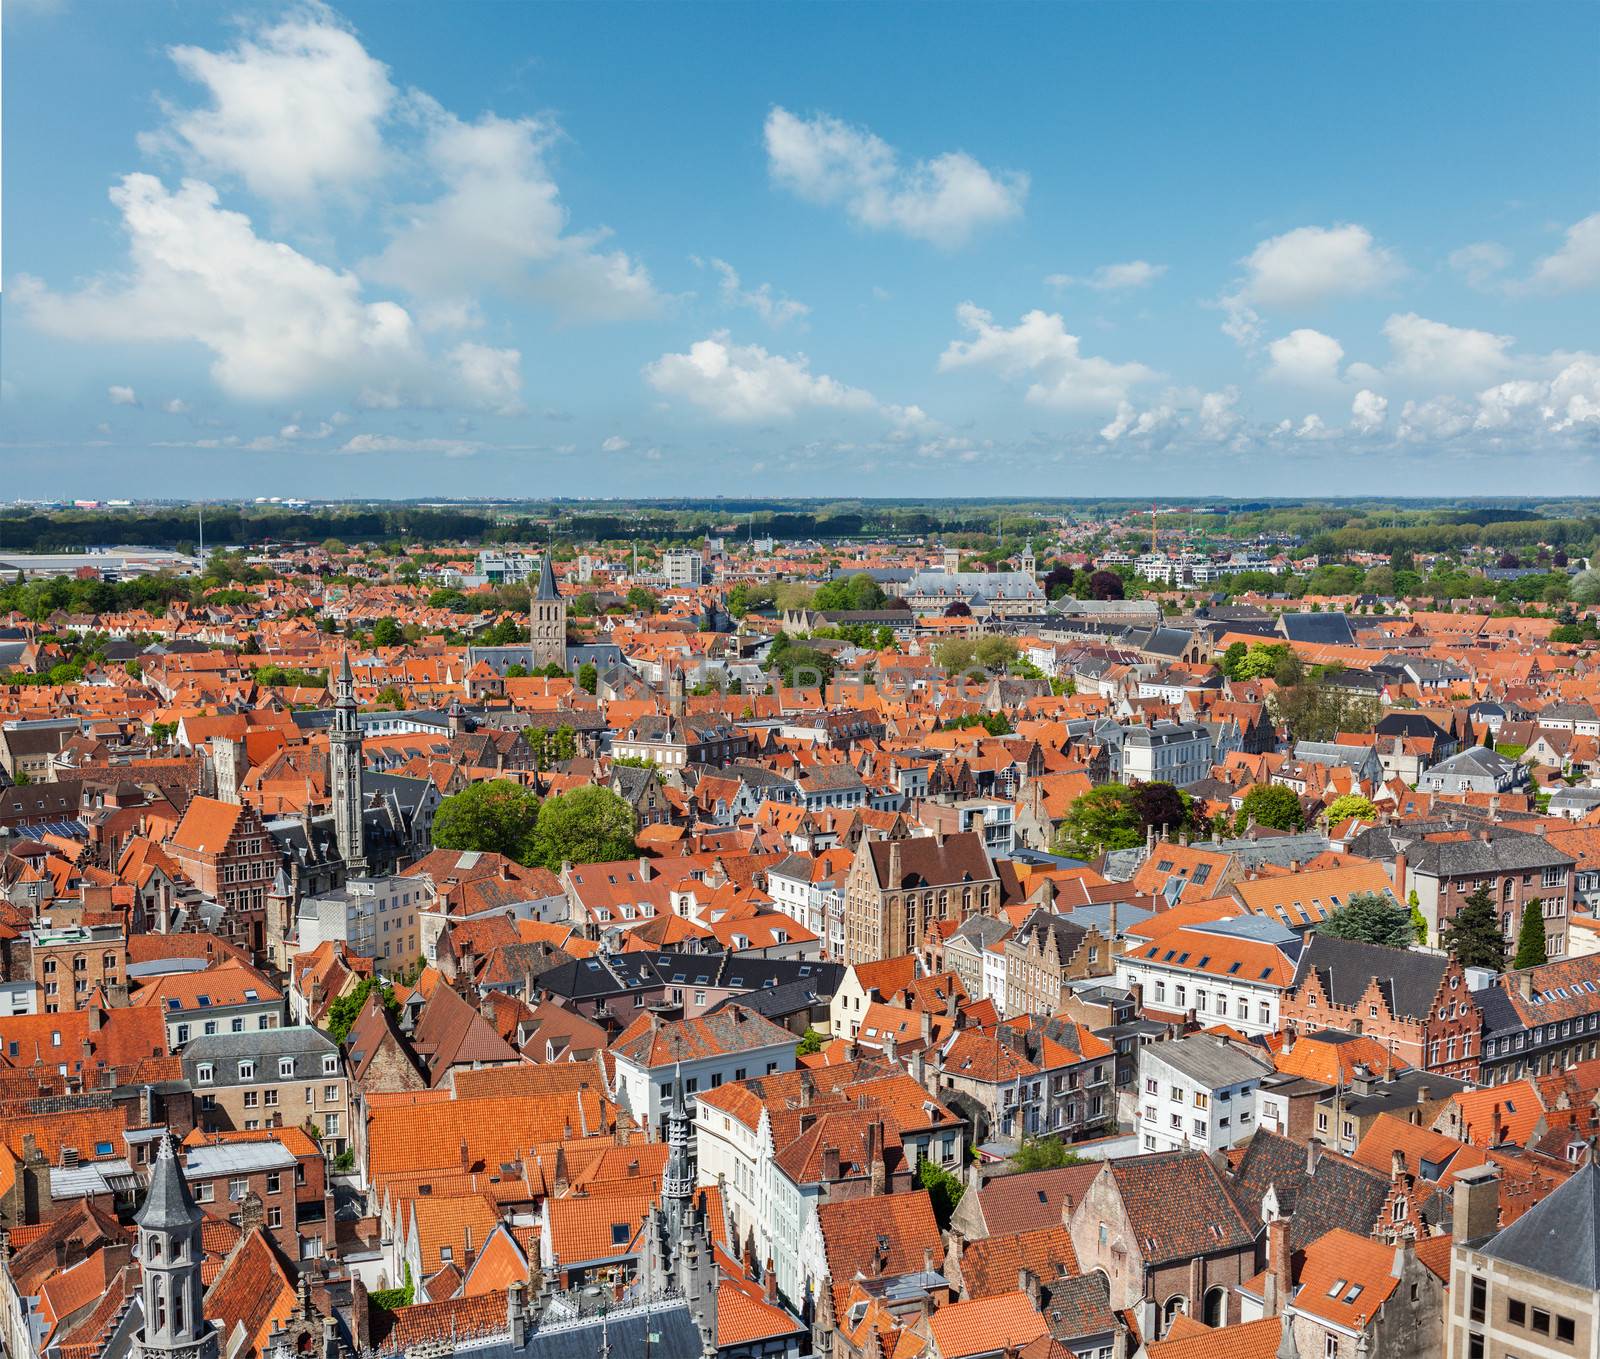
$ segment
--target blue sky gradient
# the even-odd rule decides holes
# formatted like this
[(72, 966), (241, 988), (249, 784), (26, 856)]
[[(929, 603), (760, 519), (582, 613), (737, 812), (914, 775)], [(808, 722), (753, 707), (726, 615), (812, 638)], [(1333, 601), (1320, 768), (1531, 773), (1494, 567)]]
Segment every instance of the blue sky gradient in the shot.
[(1206, 494), (1593, 492), (1600, 421), (1600, 196), (1594, 151), (1596, 8), (1591, 4), (567, 5), (396, 3), (277, 7), (24, 0), (7, 5), (3, 404), (8, 495)]

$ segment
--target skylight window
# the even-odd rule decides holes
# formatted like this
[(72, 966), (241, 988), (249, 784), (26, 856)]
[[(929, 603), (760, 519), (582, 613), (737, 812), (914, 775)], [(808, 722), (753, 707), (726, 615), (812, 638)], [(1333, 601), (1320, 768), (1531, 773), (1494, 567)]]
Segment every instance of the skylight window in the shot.
[(1331, 1297), (1335, 1297), (1342, 1293), (1347, 1286), (1348, 1282), (1345, 1278), (1338, 1278), (1328, 1291), (1327, 1296)]

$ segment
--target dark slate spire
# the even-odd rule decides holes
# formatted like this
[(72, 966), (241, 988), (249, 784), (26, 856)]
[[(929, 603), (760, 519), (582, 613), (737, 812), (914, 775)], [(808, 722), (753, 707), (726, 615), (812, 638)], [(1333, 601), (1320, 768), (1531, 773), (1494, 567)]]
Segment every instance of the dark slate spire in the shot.
[(535, 597), (540, 600), (555, 600), (559, 598), (554, 577), (551, 560), (552, 554), (548, 551), (542, 556), (538, 585)]
[(172, 1136), (163, 1136), (150, 1180), (147, 1196), (135, 1219), (136, 1224), (147, 1231), (166, 1232), (188, 1231), (201, 1223), (202, 1215), (191, 1194), (177, 1161)]

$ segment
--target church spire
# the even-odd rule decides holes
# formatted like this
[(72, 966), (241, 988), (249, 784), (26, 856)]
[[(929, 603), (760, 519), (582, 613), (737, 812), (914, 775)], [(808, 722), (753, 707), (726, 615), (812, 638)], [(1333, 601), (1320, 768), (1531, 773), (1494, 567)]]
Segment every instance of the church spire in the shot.
[(362, 877), (367, 871), (365, 848), (362, 737), (355, 695), (355, 682), (347, 650), (343, 655), (334, 690), (335, 696), (333, 722), (330, 732), (330, 779), (335, 831), (347, 878)]
[(188, 1189), (169, 1134), (162, 1137), (145, 1200), (134, 1220), (138, 1230), (143, 1324), (134, 1336), (133, 1359), (218, 1359), (217, 1331), (204, 1317), (202, 1214)]

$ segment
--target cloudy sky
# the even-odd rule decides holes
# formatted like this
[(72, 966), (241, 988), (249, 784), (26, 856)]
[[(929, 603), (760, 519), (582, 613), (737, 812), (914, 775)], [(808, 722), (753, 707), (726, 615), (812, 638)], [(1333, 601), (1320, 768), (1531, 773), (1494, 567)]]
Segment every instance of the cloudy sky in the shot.
[(1585, 4), (788, 5), (384, 3), (230, 9), (225, 3), (10, 0), (7, 15), (2, 495), (1196, 494), (1507, 493), (1600, 491), (1600, 208), (1592, 63), (1600, 10)]

